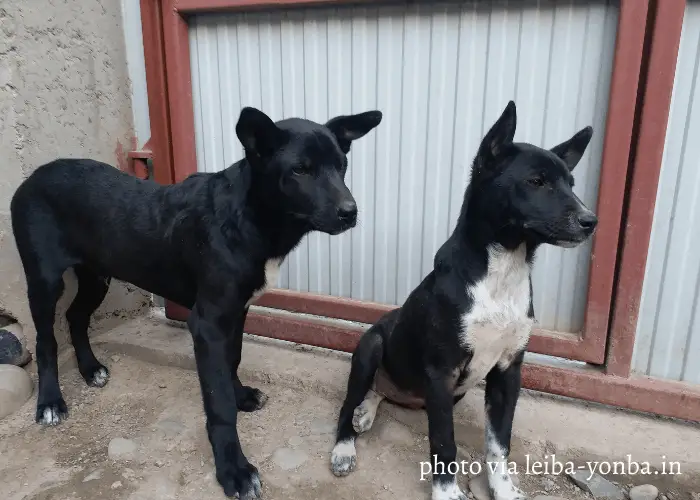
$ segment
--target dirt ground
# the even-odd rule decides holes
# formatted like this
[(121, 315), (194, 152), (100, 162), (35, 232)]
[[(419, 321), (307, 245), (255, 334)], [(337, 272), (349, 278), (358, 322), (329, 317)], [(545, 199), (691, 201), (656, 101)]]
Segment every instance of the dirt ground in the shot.
[[(102, 351), (99, 355), (109, 360), (112, 372), (110, 383), (103, 389), (87, 388), (76, 369), (63, 372), (63, 389), (71, 411), (70, 418), (58, 427), (44, 429), (32, 422), (34, 397), (19, 412), (0, 425), (0, 479), (6, 500), (183, 500), (224, 498), (214, 477), (212, 457), (206, 435), (196, 374), (189, 370), (158, 366)], [(353, 475), (340, 479), (333, 477), (328, 468), (328, 455), (332, 447), (337, 403), (306, 392), (265, 384), (257, 385), (270, 396), (269, 404), (257, 414), (240, 414), (240, 435), (247, 457), (260, 469), (265, 499), (404, 499), (429, 497), (429, 483), (420, 481), (420, 462), (428, 456), (428, 441), (399, 423), (381, 415), (372, 432), (358, 441), (358, 468)], [(108, 457), (108, 444), (114, 437), (132, 440), (137, 448), (128, 459), (113, 460)], [(562, 491), (573, 495), (575, 488), (562, 482)], [(569, 498), (586, 498), (580, 494)]]
[[(35, 395), (20, 410), (0, 423), (0, 481), (3, 500), (172, 500), (225, 499), (214, 477), (213, 461), (205, 430), (197, 374), (185, 366), (168, 366), (144, 361), (109, 342), (96, 345), (95, 352), (111, 369), (110, 383), (103, 389), (86, 387), (71, 360), (61, 370), (62, 386), (71, 417), (58, 428), (42, 428), (33, 422)], [(314, 366), (299, 366), (300, 379), (292, 379), (282, 373), (278, 379), (264, 374), (252, 382), (243, 370), (242, 380), (264, 390), (270, 397), (266, 407), (255, 413), (239, 413), (239, 433), (246, 456), (260, 469), (264, 500), (429, 499), (430, 482), (420, 480), (420, 463), (429, 456), (426, 434), (393, 411), (380, 411), (372, 431), (358, 439), (358, 468), (347, 478), (334, 478), (328, 465), (336, 417), (341, 399), (310, 384), (299, 383)], [(592, 498), (573, 485), (565, 475), (520, 476), (521, 487), (532, 496), (545, 493), (573, 500)], [(458, 460), (481, 460), (479, 447), (460, 441)], [(123, 448), (120, 456), (109, 452), (110, 441), (121, 438), (131, 442), (133, 450)], [(691, 500), (691, 491), (663, 490), (669, 500)], [(469, 476), (459, 476), (459, 483), (465, 491)], [(323, 370), (323, 359), (317, 365)]]

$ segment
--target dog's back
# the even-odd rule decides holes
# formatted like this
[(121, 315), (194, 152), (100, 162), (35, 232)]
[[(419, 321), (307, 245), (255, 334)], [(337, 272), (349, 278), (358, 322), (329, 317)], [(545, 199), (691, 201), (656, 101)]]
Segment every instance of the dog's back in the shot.
[(177, 256), (168, 251), (166, 233), (172, 230), (173, 222), (177, 216), (177, 205), (163, 203), (165, 197), (172, 198), (169, 188), (128, 175), (105, 163), (83, 159), (59, 159), (37, 168), (17, 189), (11, 201), (12, 224), (18, 250), (25, 266), (42, 265), (39, 255), (61, 261), (57, 268), (70, 267), (83, 262), (99, 273), (108, 261), (111, 276), (143, 286), (158, 288), (158, 284), (148, 282), (154, 270), (177, 265)]

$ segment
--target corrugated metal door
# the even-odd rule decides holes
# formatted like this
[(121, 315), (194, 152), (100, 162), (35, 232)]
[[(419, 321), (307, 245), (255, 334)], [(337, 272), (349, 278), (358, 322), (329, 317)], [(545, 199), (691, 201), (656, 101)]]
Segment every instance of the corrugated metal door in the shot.
[[(591, 208), (596, 206), (603, 140), (618, 13), (616, 3), (542, 2), (476, 3), (299, 10), (289, 12), (196, 16), (189, 25), (198, 165), (199, 171), (217, 171), (242, 158), (242, 150), (234, 131), (240, 108), (247, 105), (261, 108), (274, 119), (300, 115), (322, 123), (334, 115), (379, 109), (385, 114), (381, 127), (352, 146), (348, 181), (360, 208), (360, 226), (342, 236), (311, 234), (287, 260), (279, 282), (279, 287), (399, 305), (432, 267), (433, 255), (455, 226), (470, 165), (481, 138), (511, 98), (518, 104), (519, 123), (515, 139), (552, 147), (586, 125), (594, 126), (594, 138), (576, 174), (576, 192)], [(542, 328), (564, 332), (579, 332), (583, 325), (591, 244), (575, 250), (541, 248), (534, 270), (535, 307)]]
[(698, 313), (700, 302), (700, 202), (700, 69), (700, 2), (694, 1), (687, 4), (680, 46), (660, 178), (659, 183), (638, 322), (633, 363), (634, 371), (657, 377), (700, 383), (700, 317)]

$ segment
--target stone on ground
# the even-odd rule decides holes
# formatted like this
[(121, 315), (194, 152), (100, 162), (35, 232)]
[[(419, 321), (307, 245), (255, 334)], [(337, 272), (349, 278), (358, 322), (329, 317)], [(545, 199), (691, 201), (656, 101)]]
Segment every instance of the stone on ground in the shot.
[(133, 459), (137, 446), (132, 440), (121, 438), (114, 438), (109, 442), (108, 449), (108, 455), (111, 460), (129, 460)]
[(0, 365), (7, 364), (22, 367), (31, 362), (31, 355), (28, 351), (22, 344), (19, 339), (21, 336), (21, 328), (19, 324), (15, 323), (0, 328)]
[(591, 493), (596, 500), (624, 500), (625, 496), (622, 490), (614, 484), (598, 474), (592, 474), (586, 470), (577, 470), (567, 474), (575, 484), (585, 491)]
[(642, 485), (636, 486), (630, 489), (629, 494), (630, 500), (656, 500), (658, 496), (659, 492), (658, 488), (656, 486), (649, 484)]
[(17, 366), (6, 364), (0, 364), (0, 419), (4, 418), (12, 414), (20, 408), (28, 400), (32, 393), (33, 389), (33, 384), (31, 379), (25, 370)]

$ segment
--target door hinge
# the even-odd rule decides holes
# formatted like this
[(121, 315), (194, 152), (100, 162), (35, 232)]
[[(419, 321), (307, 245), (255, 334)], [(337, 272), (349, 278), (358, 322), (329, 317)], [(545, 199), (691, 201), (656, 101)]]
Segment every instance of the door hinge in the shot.
[(142, 179), (153, 179), (153, 153), (149, 150), (138, 150), (136, 151), (130, 151), (127, 155), (128, 169), (131, 174)]

